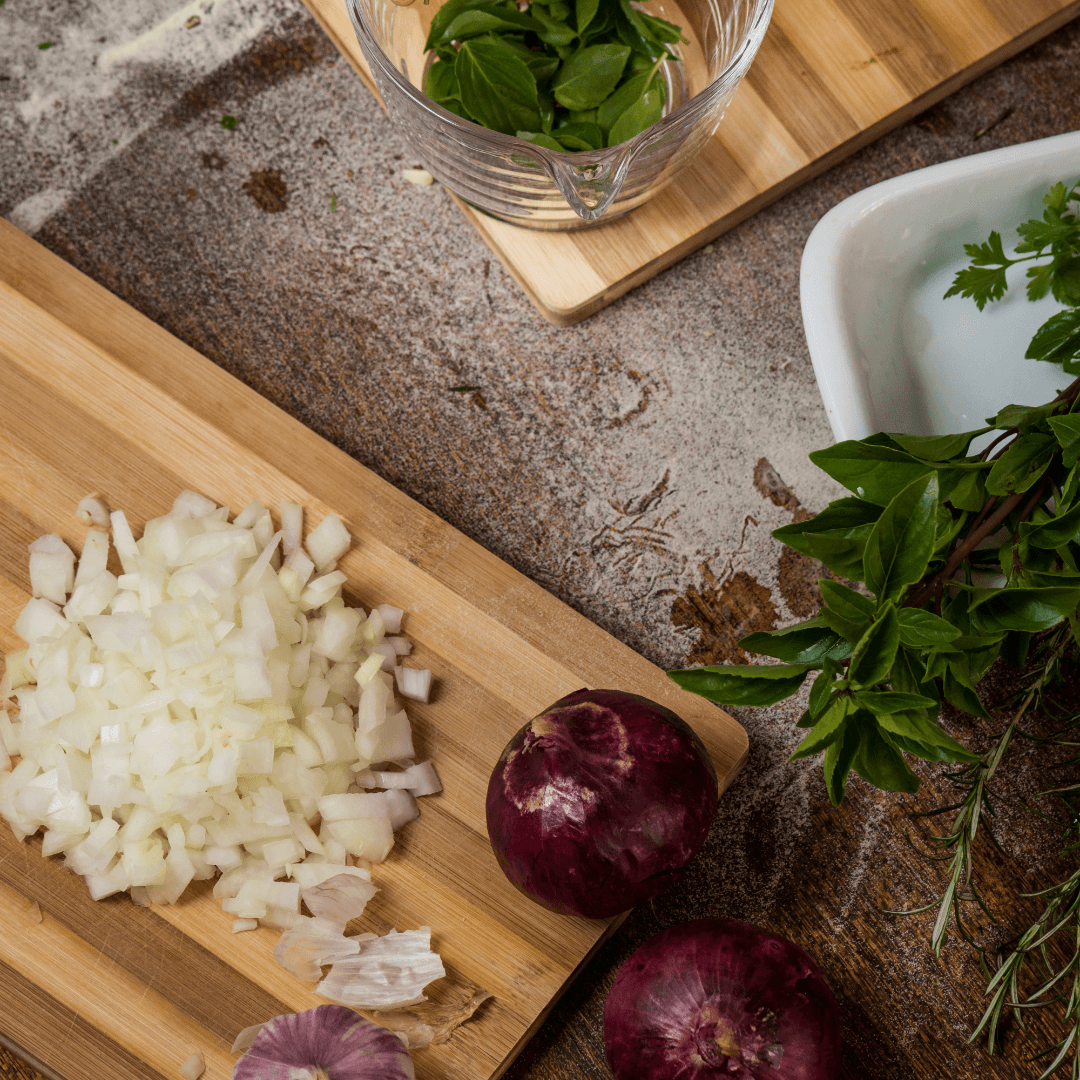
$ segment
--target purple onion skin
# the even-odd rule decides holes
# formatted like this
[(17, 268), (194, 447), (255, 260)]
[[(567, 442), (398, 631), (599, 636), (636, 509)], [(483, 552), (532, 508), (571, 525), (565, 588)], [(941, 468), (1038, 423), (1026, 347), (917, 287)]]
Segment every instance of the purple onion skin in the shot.
[(654, 897), (674, 882), (705, 842), (718, 803), (717, 776), (705, 748), (693, 730), (673, 712), (645, 698), (615, 690), (580, 690), (559, 700), (526, 725), (510, 740), (490, 778), (486, 804), (488, 833), (496, 859), (511, 883), (533, 900), (557, 912), (599, 919), (611, 917)]
[(401, 1040), (393, 1033), (365, 1019), (344, 1006), (325, 1004), (301, 1013), (280, 1015), (268, 1022), (259, 1033), (252, 1045), (234, 1065), (233, 1080), (324, 1080), (415, 1080), (413, 1064)]
[(646, 942), (621, 967), (604, 1006), (604, 1029), (607, 1058), (616, 1080), (835, 1080), (840, 1070), (839, 1015), (831, 992), (814, 960), (793, 942), (749, 924), (705, 919), (672, 927)]

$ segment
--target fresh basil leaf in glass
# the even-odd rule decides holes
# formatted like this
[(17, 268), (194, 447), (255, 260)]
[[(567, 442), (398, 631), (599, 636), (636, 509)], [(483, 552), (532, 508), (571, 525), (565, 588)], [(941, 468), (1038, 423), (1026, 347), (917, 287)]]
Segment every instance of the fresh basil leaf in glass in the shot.
[(404, 130), (415, 154), (442, 184), (475, 208), (516, 224), (551, 230), (578, 228), (614, 218), (650, 199), (690, 163), (712, 135), (759, 46), (771, 14), (773, 0), (529, 0), (451, 0), (397, 4), (389, 0), (346, 0), (358, 39), (392, 121)]

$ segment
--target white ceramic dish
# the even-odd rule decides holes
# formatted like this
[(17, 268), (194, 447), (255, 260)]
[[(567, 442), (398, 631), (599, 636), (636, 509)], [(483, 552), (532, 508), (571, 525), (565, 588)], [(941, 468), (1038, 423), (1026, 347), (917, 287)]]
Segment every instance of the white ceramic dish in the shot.
[(1000, 231), (1007, 253), (1016, 241), (1016, 225), (1042, 213), (1042, 197), (1056, 181), (1080, 178), (1080, 131), (928, 167), (866, 189), (830, 210), (816, 225), (804, 249), (801, 271), (801, 305), (807, 340), (822, 398), (836, 439), (858, 439), (880, 430), (934, 435), (973, 429), (1007, 403), (1041, 404), (1071, 380), (1058, 366), (1023, 359), (1033, 332), (1060, 306), (1050, 298), (1030, 303), (1022, 287), (1025, 266), (1010, 268), (1007, 295), (980, 313), (970, 298), (942, 299), (956, 271), (967, 264), (963, 243), (984, 241), (992, 230)]

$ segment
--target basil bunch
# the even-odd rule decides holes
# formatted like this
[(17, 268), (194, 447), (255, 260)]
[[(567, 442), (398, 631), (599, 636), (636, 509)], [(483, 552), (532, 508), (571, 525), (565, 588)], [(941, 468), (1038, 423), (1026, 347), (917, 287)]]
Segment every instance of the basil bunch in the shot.
[(512, 0), (449, 0), (435, 13), (425, 47), (437, 55), (425, 78), (425, 93), (448, 111), (486, 127), (558, 151), (593, 151), (629, 140), (662, 118), (667, 91), (657, 69), (666, 59), (679, 59), (668, 47), (684, 39), (678, 26), (636, 9), (629, 0), (533, 0), (523, 13)]
[[(976, 431), (937, 437), (879, 433), (859, 441), (846, 441), (809, 455), (814, 463), (852, 492), (811, 519), (775, 530), (773, 535), (797, 551), (821, 561), (836, 577), (864, 583), (869, 596), (837, 580), (819, 580), (822, 607), (819, 616), (783, 630), (755, 633), (739, 641), (740, 647), (783, 661), (778, 665), (722, 665), (669, 672), (676, 683), (721, 704), (768, 706), (796, 693), (813, 673), (808, 705), (798, 725), (810, 731), (792, 756), (797, 759), (821, 752), (829, 797), (839, 804), (851, 769), (880, 789), (911, 792), (919, 783), (903, 755), (934, 761), (981, 762), (936, 723), (943, 700), (972, 715), (989, 718), (975, 689), (998, 656), (1024, 669), (1034, 637), (1057, 626), (1062, 650), (1080, 648), (1080, 378), (1042, 407), (1008, 405)], [(972, 296), (980, 306), (1004, 294), (1006, 266), (1050, 255), (1050, 261), (1028, 269), (1030, 298), (1050, 293), (1070, 307), (1052, 317), (1036, 334), (1027, 355), (1077, 373), (1080, 362), (1080, 216), (1068, 207), (1080, 200), (1080, 186), (1057, 185), (1045, 198), (1044, 216), (1021, 226), (1016, 260), (1006, 258), (996, 232), (985, 245), (966, 245), (973, 264), (959, 273), (948, 295)], [(974, 438), (999, 432), (982, 451), (968, 453)], [(980, 546), (1004, 529), (1005, 539), (996, 547)]]

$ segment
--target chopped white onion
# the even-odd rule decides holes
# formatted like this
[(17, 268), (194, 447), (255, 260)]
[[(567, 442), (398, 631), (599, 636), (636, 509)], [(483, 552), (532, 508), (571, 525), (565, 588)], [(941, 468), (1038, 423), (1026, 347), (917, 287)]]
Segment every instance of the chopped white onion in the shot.
[(398, 667), (395, 672), (399, 693), (404, 697), (427, 703), (429, 699), (432, 678), (430, 670)]
[[(14, 626), (29, 647), (8, 654), (2, 690), (18, 703), (17, 719), (0, 709), (0, 811), (19, 839), (44, 829), (43, 849), (84, 877), (95, 899), (128, 890), (141, 903), (175, 903), (190, 882), (220, 875), (213, 890), (242, 929), (254, 919), (283, 928), (299, 922), (300, 889), (318, 889), (327, 878), (346, 875), (349, 895), (371, 894), (370, 873), (344, 863), (347, 855), (373, 863), (383, 860), (393, 844), (393, 828), (415, 812), (399, 795), (348, 793), (354, 776), (376, 762), (412, 758), (409, 722), (394, 700), (393, 679), (381, 668), (410, 647), (403, 638), (381, 644), (386, 630), (399, 631), (402, 611), (385, 604), (368, 613), (346, 606), (340, 593), (347, 576), (334, 568), (351, 543), (343, 524), (331, 514), (307, 537), (307, 554), (301, 547), (302, 508), (284, 502), (280, 532), (261, 503), (252, 502), (230, 523), (227, 509), (194, 492), (182, 492), (167, 515), (150, 521), (137, 541), (123, 511), (110, 512), (98, 495), (82, 500), (78, 517), (89, 525), (79, 560), (55, 533), (30, 545), (32, 597)], [(109, 527), (124, 574), (118, 578), (108, 571)]]
[(76, 510), (76, 516), (81, 523), (88, 525), (92, 525), (104, 530), (109, 528), (109, 509), (98, 493), (83, 497), (78, 504)]

